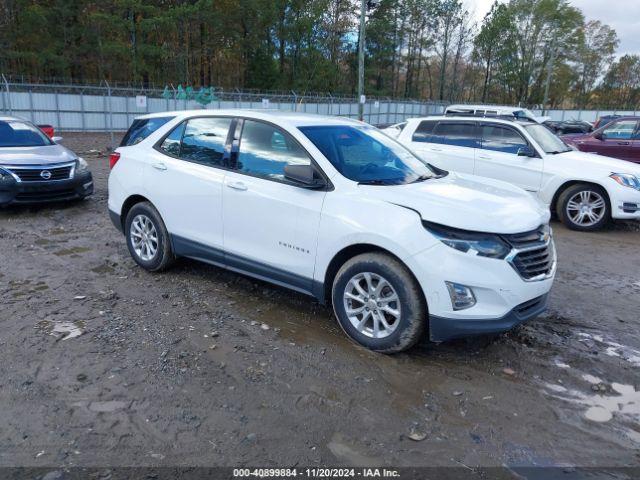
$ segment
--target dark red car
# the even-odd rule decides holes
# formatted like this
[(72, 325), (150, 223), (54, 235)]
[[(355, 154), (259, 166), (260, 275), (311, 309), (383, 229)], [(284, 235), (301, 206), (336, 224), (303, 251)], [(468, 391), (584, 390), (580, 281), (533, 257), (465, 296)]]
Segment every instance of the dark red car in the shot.
[(631, 161), (640, 164), (640, 117), (620, 117), (591, 133), (582, 135), (573, 135), (561, 136), (566, 143), (575, 146), (579, 151), (595, 153), (610, 157)]
[(54, 128), (52, 125), (44, 124), (37, 125), (47, 136), (51, 138), (55, 135)]

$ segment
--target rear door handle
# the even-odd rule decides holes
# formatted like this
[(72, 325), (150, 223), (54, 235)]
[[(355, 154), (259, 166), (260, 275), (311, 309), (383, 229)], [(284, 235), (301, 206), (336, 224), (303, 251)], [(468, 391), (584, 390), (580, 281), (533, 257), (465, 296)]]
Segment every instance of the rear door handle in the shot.
[(618, 145), (630, 145), (630, 142), (626, 142), (627, 141), (623, 142), (618, 142)]
[(241, 191), (245, 191), (249, 188), (242, 182), (238, 181), (237, 182), (233, 182), (227, 183), (227, 186), (230, 188)]
[(441, 152), (442, 150), (441, 148), (437, 148), (431, 147), (430, 150), (436, 152)]
[(478, 158), (481, 159), (489, 160), (493, 158), (492, 157), (484, 155), (479, 155)]
[(153, 168), (163, 171), (168, 169), (167, 168), (165, 164), (161, 162), (157, 162), (152, 164)]

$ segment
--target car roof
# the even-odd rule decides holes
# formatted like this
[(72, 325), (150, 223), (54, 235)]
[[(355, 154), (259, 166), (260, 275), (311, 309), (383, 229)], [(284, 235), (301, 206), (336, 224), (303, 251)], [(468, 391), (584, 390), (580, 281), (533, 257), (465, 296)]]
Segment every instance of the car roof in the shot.
[(473, 105), (457, 104), (455, 105), (450, 105), (446, 107), (445, 111), (448, 110), (466, 109), (467, 110), (493, 110), (507, 112), (513, 112), (525, 110), (527, 109), (523, 107), (519, 107), (496, 105)]
[(427, 120), (432, 121), (461, 121), (468, 122), (472, 121), (483, 122), (500, 123), (508, 125), (518, 124), (523, 126), (528, 125), (537, 125), (537, 123), (531, 120), (524, 119), (506, 118), (498, 116), (496, 117), (485, 117), (467, 116), (461, 115), (459, 116), (451, 115), (439, 116), (417, 117), (409, 119), (412, 121), (423, 121)]
[(357, 120), (344, 117), (321, 115), (288, 111), (274, 110), (265, 109), (261, 110), (235, 109), (204, 109), (200, 110), (193, 110), (152, 113), (136, 117), (136, 120), (141, 119), (147, 119), (165, 117), (169, 116), (184, 119), (195, 117), (212, 116), (230, 116), (269, 121), (276, 123), (286, 123), (293, 126), (342, 125), (365, 125), (365, 123)]

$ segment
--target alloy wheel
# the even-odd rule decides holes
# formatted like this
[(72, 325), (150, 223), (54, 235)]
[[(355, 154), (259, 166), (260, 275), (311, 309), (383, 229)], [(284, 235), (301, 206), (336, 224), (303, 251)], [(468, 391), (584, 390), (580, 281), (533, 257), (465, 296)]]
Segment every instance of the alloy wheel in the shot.
[(370, 272), (362, 272), (352, 277), (347, 283), (343, 295), (344, 308), (348, 318), (357, 331), (370, 338), (385, 338), (392, 334), (399, 325), (401, 317), (401, 309), (400, 300), (396, 291), (388, 280), (377, 274)]
[(150, 261), (156, 256), (158, 249), (159, 243), (157, 231), (155, 226), (150, 218), (143, 214), (137, 214), (134, 218), (131, 224), (130, 233), (130, 237), (133, 248), (137, 256), (144, 261)]
[(602, 220), (606, 212), (606, 202), (602, 195), (595, 191), (587, 190), (582, 190), (573, 195), (566, 204), (566, 211), (569, 218), (574, 224), (584, 227), (593, 226)]

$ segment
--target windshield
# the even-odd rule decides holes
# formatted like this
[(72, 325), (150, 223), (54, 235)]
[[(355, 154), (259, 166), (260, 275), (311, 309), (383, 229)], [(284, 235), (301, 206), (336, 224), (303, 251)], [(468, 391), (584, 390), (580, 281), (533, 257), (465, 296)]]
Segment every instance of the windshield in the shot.
[(318, 148), (342, 175), (351, 180), (365, 184), (396, 185), (409, 183), (424, 180), (435, 177), (436, 173), (424, 162), (407, 149), (377, 129), (367, 126), (362, 126), (332, 125), (334, 126), (320, 126), (300, 127), (300, 131)]
[(548, 154), (554, 154), (567, 152), (573, 150), (557, 136), (550, 131), (547, 127), (539, 124), (533, 125), (525, 125), (524, 128), (529, 133), (544, 152)]
[(11, 120), (6, 121), (0, 121), (0, 147), (27, 147), (52, 145), (53, 143), (46, 134), (32, 124), (26, 122)]

